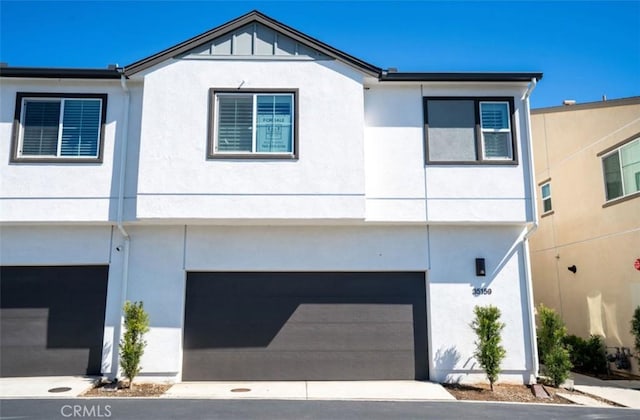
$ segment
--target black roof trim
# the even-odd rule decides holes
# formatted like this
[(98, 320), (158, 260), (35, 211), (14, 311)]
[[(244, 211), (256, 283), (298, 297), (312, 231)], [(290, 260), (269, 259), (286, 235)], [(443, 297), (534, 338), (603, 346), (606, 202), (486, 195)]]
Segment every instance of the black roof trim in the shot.
[(255, 10), (224, 24), (153, 55), (125, 66), (125, 75), (131, 75), (137, 73), (168, 59), (188, 51), (250, 23), (257, 22), (286, 35), (295, 40), (328, 56), (351, 65), (372, 76), (378, 76), (382, 69), (343, 52), (271, 18)]
[(31, 78), (45, 78), (68, 79), (120, 79), (121, 73), (116, 69), (97, 69), (75, 68), (54, 68), (32, 67), (0, 67), (0, 77)]
[(388, 72), (382, 72), (379, 78), (380, 81), (391, 82), (395, 81), (402, 82), (444, 82), (448, 81), (461, 82), (526, 82), (530, 81), (534, 78), (538, 81), (542, 79), (544, 73), (518, 73), (510, 72), (506, 73), (478, 72)]

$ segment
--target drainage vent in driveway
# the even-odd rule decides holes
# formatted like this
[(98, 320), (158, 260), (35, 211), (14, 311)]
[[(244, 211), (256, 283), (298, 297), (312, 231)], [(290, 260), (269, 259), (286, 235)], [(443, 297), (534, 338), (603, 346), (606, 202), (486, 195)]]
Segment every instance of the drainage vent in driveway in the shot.
[(55, 387), (57, 388), (52, 388), (48, 390), (48, 392), (53, 393), (58, 393), (70, 391), (72, 389), (69, 387)]
[(235, 388), (230, 390), (232, 391), (230, 392), (249, 392), (252, 390), (248, 388)]

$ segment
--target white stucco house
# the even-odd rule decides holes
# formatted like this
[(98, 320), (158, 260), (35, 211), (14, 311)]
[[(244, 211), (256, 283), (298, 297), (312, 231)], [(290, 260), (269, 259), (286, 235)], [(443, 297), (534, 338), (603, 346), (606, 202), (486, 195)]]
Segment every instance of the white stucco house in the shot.
[(1, 376), (26, 376), (89, 374), (116, 376), (123, 301), (143, 301), (152, 321), (141, 376), (145, 380), (326, 380), (405, 379), (478, 382), (485, 378), (473, 356), (474, 336), (469, 326), (475, 305), (497, 305), (502, 311), (506, 352), (501, 381), (532, 383), (537, 376), (537, 362), (527, 238), (536, 225), (528, 99), (541, 73), (407, 73), (382, 70), (255, 11), (123, 68), (95, 69), (28, 68), (5, 65), (0, 68), (1, 272)]

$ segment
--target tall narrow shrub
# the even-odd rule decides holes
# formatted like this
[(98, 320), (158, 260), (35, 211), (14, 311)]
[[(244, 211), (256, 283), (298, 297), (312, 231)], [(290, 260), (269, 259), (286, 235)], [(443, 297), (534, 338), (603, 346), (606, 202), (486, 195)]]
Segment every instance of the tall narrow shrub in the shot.
[(549, 377), (556, 388), (567, 379), (572, 366), (570, 359), (569, 352), (565, 347), (565, 343), (567, 331), (563, 321), (555, 311), (540, 304), (538, 310), (540, 325), (538, 329), (538, 346), (540, 355), (540, 359), (544, 364), (543, 373)]
[(567, 331), (563, 321), (557, 313), (552, 309), (540, 304), (538, 307), (539, 323), (539, 327), (537, 331), (539, 358), (542, 363), (546, 362), (546, 355), (556, 346), (560, 344), (564, 341), (567, 334)]
[(476, 306), (474, 309), (475, 318), (470, 325), (476, 334), (477, 338), (475, 342), (476, 348), (474, 355), (478, 362), (485, 372), (490, 383), (491, 389), (493, 392), (495, 383), (501, 370), (500, 366), (502, 361), (506, 355), (506, 350), (501, 345), (501, 333), (506, 324), (500, 322), (501, 311), (496, 307), (490, 305), (485, 307)]
[(630, 332), (635, 338), (635, 348), (637, 352), (640, 352), (640, 306), (637, 306), (634, 312), (631, 322), (631, 328)]
[(143, 335), (149, 331), (149, 318), (143, 307), (143, 302), (134, 302), (126, 301), (124, 307), (124, 325), (125, 331), (119, 345), (120, 353), (120, 364), (123, 373), (129, 381), (129, 386), (131, 387), (135, 376), (139, 374), (141, 368), (140, 363), (147, 342), (143, 339)]
[(546, 355), (546, 361), (544, 367), (543, 373), (550, 378), (554, 387), (558, 387), (569, 377), (569, 373), (572, 367), (570, 360), (569, 351), (561, 345), (558, 345), (551, 348)]

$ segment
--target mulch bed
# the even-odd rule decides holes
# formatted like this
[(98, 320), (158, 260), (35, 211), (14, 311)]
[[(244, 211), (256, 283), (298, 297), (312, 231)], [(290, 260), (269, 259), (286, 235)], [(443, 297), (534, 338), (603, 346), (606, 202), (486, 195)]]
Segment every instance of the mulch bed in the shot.
[[(529, 403), (571, 404), (574, 404), (569, 401), (556, 395), (557, 392), (568, 394), (585, 395), (579, 392), (545, 386), (544, 388), (550, 396), (550, 398), (538, 398), (534, 395), (530, 386), (526, 385), (496, 384), (492, 393), (488, 384), (475, 384), (471, 385), (455, 384), (442, 384), (457, 400), (478, 401), (514, 402)], [(603, 402), (608, 403), (608, 402), (601, 400)], [(591, 397), (595, 399), (600, 399)]]
[(87, 397), (158, 397), (166, 392), (171, 386), (171, 384), (143, 383), (135, 383), (134, 381), (133, 387), (122, 387), (122, 384), (102, 383), (98, 383), (91, 389), (82, 394), (82, 396)]

